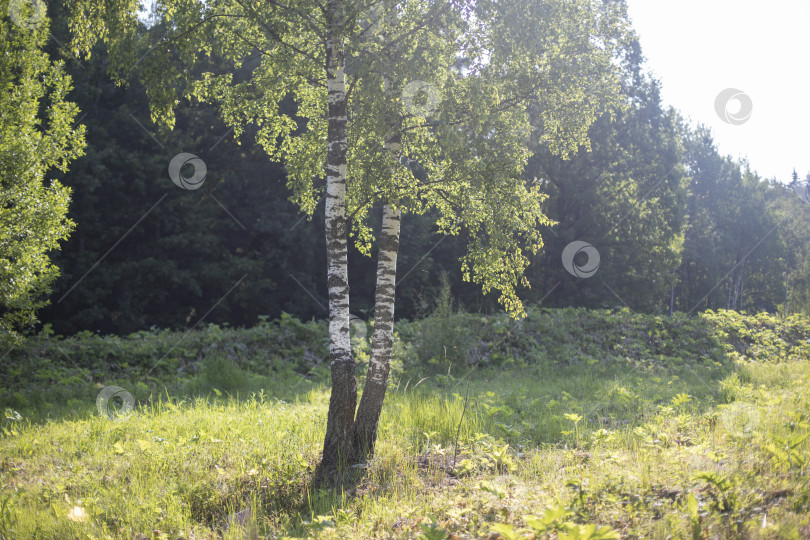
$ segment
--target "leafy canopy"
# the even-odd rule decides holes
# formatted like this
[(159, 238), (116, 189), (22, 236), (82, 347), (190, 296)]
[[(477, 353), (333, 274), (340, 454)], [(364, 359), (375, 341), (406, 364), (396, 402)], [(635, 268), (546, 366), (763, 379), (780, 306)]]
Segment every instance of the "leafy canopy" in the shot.
[[(527, 110), (537, 111), (543, 127), (537, 137), (555, 153), (566, 156), (587, 143), (587, 130), (597, 117), (619, 105), (616, 50), (627, 42), (628, 25), (623, 1), (590, 0), (432, 1), (347, 1), (340, 24), (346, 61), (349, 127), (347, 211), (356, 245), (368, 254), (374, 237), (368, 214), (377, 202), (391, 202), (406, 212), (434, 215), (440, 233), (466, 235), (468, 248), (461, 261), (464, 278), (500, 292), (500, 301), (515, 317), (525, 313), (515, 288), (528, 284), (523, 276), (529, 253), (536, 253), (543, 245), (538, 226), (551, 223), (540, 208), (544, 197), (538, 186), (521, 180), (532, 136)], [(328, 146), (326, 72), (326, 7), (314, 0), (259, 1), (243, 0), (167, 0), (156, 3), (156, 24), (148, 29), (139, 21), (137, 0), (78, 0), (71, 13), (75, 52), (87, 54), (98, 38), (109, 42), (112, 73), (123, 83), (136, 72), (147, 88), (154, 120), (173, 125), (173, 110), (181, 98), (216, 103), (237, 137), (250, 133), (272, 159), (285, 162), (293, 201), (311, 215), (324, 191), (324, 167)], [(192, 76), (194, 62), (220, 65), (224, 61), (232, 67)], [(397, 152), (387, 151), (383, 144), (394, 139), (401, 144)], [(297, 105), (291, 115), (280, 105), (291, 98)]]

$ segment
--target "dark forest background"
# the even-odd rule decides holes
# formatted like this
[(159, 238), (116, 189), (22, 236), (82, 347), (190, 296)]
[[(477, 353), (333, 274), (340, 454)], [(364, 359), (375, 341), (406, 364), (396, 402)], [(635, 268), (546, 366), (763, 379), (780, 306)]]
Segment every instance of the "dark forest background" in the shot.
[[(82, 331), (123, 334), (149, 328), (188, 328), (199, 322), (253, 326), (261, 317), (277, 318), (283, 311), (305, 320), (327, 317), (322, 202), (311, 219), (289, 202), (284, 166), (272, 164), (247, 133), (241, 146), (210, 108), (180, 104), (173, 132), (152, 125), (144, 89), (134, 81), (128, 88), (116, 87), (105, 74), (106, 52), (100, 47), (89, 60), (78, 61), (59, 45), (68, 41), (65, 20), (54, 12), (49, 54), (66, 62), (75, 85), (70, 99), (78, 103), (87, 132), (87, 152), (59, 179), (73, 190), (69, 214), (77, 228), (53, 259), (61, 271), (48, 307), (40, 312), (40, 320), (62, 335)], [(810, 208), (796, 196), (792, 187), (805, 180), (787, 167), (785, 179), (764, 179), (742, 162), (720, 155), (707, 128), (688, 125), (676, 110), (662, 106), (658, 83), (646, 73), (639, 47), (624, 68), (623, 96), (629, 106), (625, 112), (600, 119), (590, 131), (591, 149), (564, 161), (537, 144), (525, 175), (545, 186), (547, 214), (559, 224), (544, 232), (545, 247), (526, 272), (532, 288), (521, 291), (524, 301), (550, 307), (628, 308), (640, 312), (662, 313), (720, 308), (790, 313), (808, 311)], [(494, 294), (483, 296), (478, 287), (462, 281), (459, 265), (466, 239), (436, 235), (428, 216), (404, 215), (396, 312), (398, 318), (415, 319), (432, 311), (444, 281), (448, 284), (458, 308), (473, 312), (499, 312)], [(370, 258), (350, 250), (352, 314), (369, 319), (373, 296), (375, 253)], [(198, 155), (207, 165), (207, 178), (199, 190), (184, 190), (174, 185), (166, 172), (170, 159), (181, 151)], [(599, 271), (590, 279), (575, 278), (562, 267), (561, 252), (573, 239), (588, 242), (600, 252)]]

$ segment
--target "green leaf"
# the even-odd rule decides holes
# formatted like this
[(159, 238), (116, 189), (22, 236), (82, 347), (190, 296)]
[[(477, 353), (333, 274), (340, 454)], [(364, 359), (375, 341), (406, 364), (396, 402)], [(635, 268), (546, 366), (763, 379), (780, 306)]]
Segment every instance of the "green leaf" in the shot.
[(520, 536), (513, 526), (506, 524), (501, 523), (497, 523), (491, 526), (491, 530), (496, 533), (500, 535), (507, 540), (518, 540)]

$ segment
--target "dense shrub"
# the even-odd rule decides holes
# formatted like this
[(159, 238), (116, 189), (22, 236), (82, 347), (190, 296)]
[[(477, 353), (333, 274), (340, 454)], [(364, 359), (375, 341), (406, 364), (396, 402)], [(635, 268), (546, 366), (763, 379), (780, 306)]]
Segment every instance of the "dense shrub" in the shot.
[[(544, 309), (529, 307), (527, 318), (517, 321), (502, 315), (489, 317), (454, 311), (449, 298), (440, 299), (435, 313), (419, 321), (397, 321), (392, 372), (442, 373), (452, 369), (455, 374), (474, 366), (511, 367), (533, 364), (588, 367), (600, 363), (628, 363), (642, 368), (651, 365), (723, 365), (744, 361), (779, 362), (791, 357), (810, 358), (810, 320), (797, 316), (783, 318), (766, 314), (746, 315), (731, 311), (707, 312), (691, 317), (679, 313), (672, 317), (639, 314), (624, 310)], [(199, 394), (214, 388), (225, 392), (263, 389), (268, 381), (300, 380), (302, 375), (327, 380), (328, 328), (324, 321), (302, 322), (286, 314), (274, 321), (264, 320), (254, 328), (230, 328), (211, 325), (183, 332), (147, 330), (124, 337), (102, 336), (84, 332), (66, 338), (54, 335), (47, 329), (7, 352), (0, 369), (3, 390), (0, 405), (21, 408), (74, 400), (91, 404), (101, 385), (124, 384), (139, 401), (162, 391)], [(359, 377), (363, 376), (368, 353), (367, 341), (354, 339)]]

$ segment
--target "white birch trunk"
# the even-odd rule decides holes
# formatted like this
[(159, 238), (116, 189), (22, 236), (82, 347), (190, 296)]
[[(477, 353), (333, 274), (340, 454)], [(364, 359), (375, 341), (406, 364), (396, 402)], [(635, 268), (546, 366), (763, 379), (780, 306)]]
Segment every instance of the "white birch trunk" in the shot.
[(328, 27), (326, 45), (328, 105), (328, 150), (326, 170), (327, 184), (325, 219), (328, 291), (330, 319), (329, 326), (330, 364), (332, 385), (321, 469), (325, 474), (332, 474), (342, 470), (350, 456), (353, 423), (357, 397), (355, 366), (351, 352), (349, 325), (349, 293), (347, 259), (346, 184), (348, 134), (344, 52), (343, 48), (344, 0), (329, 0), (327, 4), (327, 21)]
[(379, 244), (372, 347), (366, 381), (355, 422), (353, 448), (355, 461), (361, 461), (373, 453), (378, 423), (386, 391), (393, 343), (396, 269), (400, 233), (401, 211), (389, 203), (385, 203), (383, 213), (382, 230), (379, 236)]
[[(374, 325), (372, 337), (372, 348), (366, 380), (359, 406), (354, 427), (353, 446), (353, 461), (362, 461), (373, 452), (376, 439), (377, 428), (385, 396), (390, 368), (393, 343), (393, 333), (395, 298), (396, 264), (399, 246), (401, 213), (400, 209), (387, 200), (383, 210), (382, 226), (378, 243), (378, 259), (375, 298)], [(392, 130), (385, 143), (386, 150), (395, 156), (399, 156), (401, 149), (401, 119), (396, 111), (391, 110), (388, 124)], [(390, 99), (394, 97), (394, 88), (387, 76), (384, 81), (386, 93)], [(392, 27), (395, 21), (393, 11), (386, 11)]]

